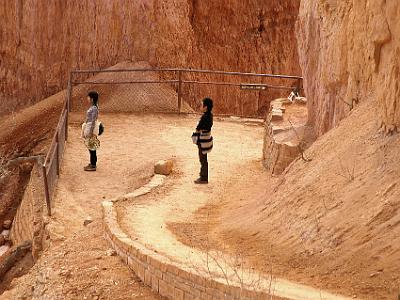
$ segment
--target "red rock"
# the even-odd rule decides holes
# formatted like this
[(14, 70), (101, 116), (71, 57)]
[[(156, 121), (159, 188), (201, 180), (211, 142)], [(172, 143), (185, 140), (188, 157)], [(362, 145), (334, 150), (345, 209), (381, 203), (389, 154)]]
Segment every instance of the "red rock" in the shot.
[(359, 101), (367, 101), (373, 91), (373, 97), (379, 101), (379, 110), (376, 114), (377, 119), (387, 133), (395, 131), (400, 125), (400, 99), (398, 95), (398, 83), (400, 79), (400, 56), (399, 52), (400, 40), (400, 26), (398, 15), (392, 12), (400, 11), (400, 1), (382, 1), (378, 0), (362, 1), (343, 0), (330, 3), (326, 1), (317, 0), (315, 1), (301, 1), (297, 33), (299, 45), (299, 55), (305, 81), (304, 86), (308, 101), (309, 115), (309, 124), (313, 124), (316, 135), (321, 135), (338, 124)]
[[(26, 6), (23, 1), (4, 0), (0, 8), (0, 16), (2, 21), (0, 51), (2, 58), (0, 70), (0, 113), (40, 100), (57, 92), (66, 87), (70, 69), (103, 68), (112, 66), (122, 61), (146, 61), (154, 67), (176, 67), (199, 68), (268, 73), (301, 74), (297, 54), (297, 42), (294, 29), (299, 7), (300, 0), (266, 1), (188, 1), (184, 0), (158, 1), (129, 1), (125, 2), (102, 0), (95, 1), (79, 0), (49, 2), (45, 0), (32, 1)], [(257, 101), (260, 100), (260, 107), (266, 105), (270, 99), (277, 98), (282, 92), (238, 92), (237, 88), (186, 87), (194, 96), (191, 101), (195, 103), (206, 94), (219, 99), (215, 109), (220, 111), (227, 110), (241, 112), (240, 106), (236, 104), (246, 95), (243, 107), (244, 113), (257, 110)], [(99, 20), (95, 25), (92, 20)], [(92, 16), (103, 16), (96, 19)]]

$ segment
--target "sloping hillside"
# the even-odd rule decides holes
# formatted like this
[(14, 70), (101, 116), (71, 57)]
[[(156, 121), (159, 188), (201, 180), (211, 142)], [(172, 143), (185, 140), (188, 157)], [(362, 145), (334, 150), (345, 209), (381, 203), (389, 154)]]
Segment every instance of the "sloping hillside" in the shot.
[(393, 299), (397, 296), (400, 283), (400, 186), (400, 139), (399, 135), (387, 137), (378, 131), (379, 126), (375, 118), (377, 103), (370, 100), (358, 107), (334, 129), (315, 142), (305, 155), (313, 160), (308, 162), (299, 159), (290, 166), (286, 173), (279, 177), (257, 176), (233, 183), (236, 188), (235, 194), (227, 194), (217, 212), (213, 206), (211, 213), (217, 224), (213, 228), (216, 245), (220, 245), (222, 240), (227, 244), (229, 250), (245, 254), (248, 260), (258, 268), (268, 271), (272, 268), (274, 273), (328, 289), (340, 291), (366, 299)]

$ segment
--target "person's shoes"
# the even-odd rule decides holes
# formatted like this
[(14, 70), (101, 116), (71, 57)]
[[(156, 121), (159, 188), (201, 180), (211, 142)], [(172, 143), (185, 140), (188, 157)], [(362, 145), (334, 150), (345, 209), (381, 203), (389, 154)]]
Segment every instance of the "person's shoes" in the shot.
[(96, 166), (94, 166), (90, 164), (84, 167), (84, 171), (96, 171)]
[(208, 184), (208, 180), (202, 179), (203, 178), (199, 178), (195, 180), (194, 183), (197, 184)]

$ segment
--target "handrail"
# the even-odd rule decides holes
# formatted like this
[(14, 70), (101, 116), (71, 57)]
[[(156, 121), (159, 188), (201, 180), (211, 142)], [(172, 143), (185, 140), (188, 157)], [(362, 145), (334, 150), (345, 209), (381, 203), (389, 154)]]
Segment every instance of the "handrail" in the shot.
[(291, 75), (271, 74), (264, 73), (242, 72), (225, 71), (215, 70), (205, 70), (195, 69), (173, 68), (142, 68), (144, 69), (136, 68), (123, 68), (119, 69), (97, 70), (99, 69), (76, 70), (72, 71), (72, 74), (105, 73), (105, 72), (109, 73), (130, 72), (179, 72), (194, 73), (217, 74), (221, 75), (246, 76), (264, 77), (275, 78), (302, 80), (304, 77)]
[[(141, 84), (145, 83), (152, 84), (162, 84), (179, 83), (179, 80), (159, 80), (157, 81), (100, 81), (95, 82), (93, 81), (74, 81), (73, 84), (91, 84), (95, 85), (110, 84)], [(239, 83), (227, 82), (203, 81), (199, 81), (181, 80), (181, 83), (197, 84), (202, 85), (210, 85), (231, 86), (235, 86), (250, 85), (255, 83), (247, 83), (243, 82)], [(260, 83), (256, 86), (262, 86), (267, 88), (276, 89), (285, 89), (289, 90), (293, 89), (293, 86), (283, 86), (271, 85)]]
[(163, 80), (159, 80), (157, 81), (103, 81), (96, 81), (98, 82), (90, 81), (74, 81), (71, 83), (76, 84), (92, 84), (96, 85), (105, 84), (140, 84), (147, 83), (151, 84), (166, 83), (177, 83), (180, 81), (178, 80), (167, 80), (161, 81)]
[(303, 79), (303, 77), (290, 75), (271, 74), (263, 73), (242, 72), (222, 71), (207, 70), (189, 69), (182, 69), (183, 72), (194, 73), (202, 73), (213, 74), (228, 75), (232, 75), (237, 76), (235, 75), (244, 76), (267, 77), (273, 78), (292, 79)]
[[(186, 83), (204, 85), (211, 85), (230, 86), (235, 86), (239, 87), (243, 85), (254, 85), (254, 83), (239, 83), (223, 82), (203, 81), (193, 81), (183, 80), (182, 83)], [(261, 84), (258, 83), (255, 85), (267, 88), (278, 89), (285, 89), (292, 90), (293, 88), (294, 87), (286, 86), (281, 86), (271, 85), (260, 83)]]

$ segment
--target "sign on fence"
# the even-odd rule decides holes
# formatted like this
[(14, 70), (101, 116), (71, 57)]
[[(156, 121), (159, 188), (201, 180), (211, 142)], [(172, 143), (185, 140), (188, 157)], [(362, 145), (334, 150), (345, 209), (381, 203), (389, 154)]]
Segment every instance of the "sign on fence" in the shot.
[(266, 85), (254, 84), (241, 84), (240, 87), (240, 89), (245, 90), (266, 90), (267, 86)]

